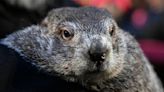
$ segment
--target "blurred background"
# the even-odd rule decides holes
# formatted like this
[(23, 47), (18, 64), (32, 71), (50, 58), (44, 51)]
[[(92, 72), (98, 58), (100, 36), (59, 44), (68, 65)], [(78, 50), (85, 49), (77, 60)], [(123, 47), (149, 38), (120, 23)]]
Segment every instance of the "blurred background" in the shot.
[(0, 0), (0, 38), (2, 38), (11, 33), (15, 31), (19, 30), (32, 24), (36, 24), (41, 22), (42, 19), (46, 16), (47, 12), (53, 8), (56, 8), (70, 6), (74, 7), (87, 6), (92, 6), (97, 7), (104, 8), (108, 9), (116, 20), (119, 26), (123, 29), (131, 33), (139, 41), (140, 45), (143, 50), (145, 54), (153, 65), (158, 74), (163, 82), (164, 84), (164, 0)]

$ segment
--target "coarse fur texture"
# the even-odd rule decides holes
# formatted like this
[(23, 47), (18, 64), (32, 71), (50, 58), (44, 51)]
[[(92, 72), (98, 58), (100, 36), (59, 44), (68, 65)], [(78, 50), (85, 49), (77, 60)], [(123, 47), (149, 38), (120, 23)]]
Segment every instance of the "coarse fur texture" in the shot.
[[(103, 9), (99, 9), (91, 7), (73, 8), (68, 7), (66, 8), (61, 8), (52, 10), (43, 21), (40, 25), (34, 25), (14, 33), (1, 40), (1, 44), (3, 44), (13, 49), (19, 53), (23, 57), (32, 64), (38, 68), (54, 76), (60, 77), (69, 82), (77, 83), (81, 85), (90, 90), (100, 92), (164, 92), (161, 84), (152, 67), (147, 60), (135, 39), (128, 33), (119, 28), (114, 20), (111, 16), (109, 12)], [(71, 38), (67, 39), (63, 37), (63, 30), (67, 31), (72, 34)]]

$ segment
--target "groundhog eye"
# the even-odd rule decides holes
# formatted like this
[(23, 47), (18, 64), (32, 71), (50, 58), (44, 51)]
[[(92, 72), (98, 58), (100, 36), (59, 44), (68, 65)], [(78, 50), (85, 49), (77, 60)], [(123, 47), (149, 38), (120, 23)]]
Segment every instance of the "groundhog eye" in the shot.
[(62, 35), (61, 33), (63, 39), (66, 40), (70, 40), (73, 36), (73, 35), (70, 31), (66, 30), (60, 30), (62, 31)]

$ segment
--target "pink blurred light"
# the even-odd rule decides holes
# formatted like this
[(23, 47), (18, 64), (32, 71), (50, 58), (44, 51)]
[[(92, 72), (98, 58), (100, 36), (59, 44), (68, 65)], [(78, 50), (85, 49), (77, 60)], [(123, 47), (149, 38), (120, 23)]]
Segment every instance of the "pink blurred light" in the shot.
[(74, 1), (83, 6), (89, 6), (102, 7), (109, 3), (111, 0), (74, 0)]
[(164, 42), (155, 40), (139, 40), (140, 45), (144, 52), (147, 57), (152, 61), (155, 61), (152, 63), (160, 64), (164, 64)]
[(132, 1), (130, 0), (113, 0), (115, 4), (117, 7), (117, 9), (118, 7), (120, 11), (121, 10), (123, 12), (127, 12), (132, 6)]
[(148, 18), (148, 16), (147, 12), (143, 9), (139, 9), (135, 10), (131, 17), (131, 20), (134, 27), (139, 28), (143, 27), (145, 24)]

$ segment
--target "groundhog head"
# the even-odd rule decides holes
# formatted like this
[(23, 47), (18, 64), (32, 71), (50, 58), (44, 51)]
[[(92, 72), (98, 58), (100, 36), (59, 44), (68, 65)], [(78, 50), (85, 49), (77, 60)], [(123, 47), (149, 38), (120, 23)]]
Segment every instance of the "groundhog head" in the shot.
[(97, 81), (103, 79), (108, 76), (103, 75), (110, 75), (107, 77), (112, 77), (118, 74), (122, 68), (124, 54), (126, 50), (124, 50), (126, 46), (124, 41), (120, 34), (121, 34), (120, 30), (113, 19), (108, 11), (91, 7), (73, 8), (61, 8), (52, 10), (43, 21), (41, 24), (31, 26), (19, 31), (12, 34), (1, 40), (1, 43), (15, 50), (23, 57), (29, 62), (40, 69), (45, 71), (53, 75), (58, 76), (70, 81), (82, 81), (80, 82)]

